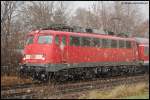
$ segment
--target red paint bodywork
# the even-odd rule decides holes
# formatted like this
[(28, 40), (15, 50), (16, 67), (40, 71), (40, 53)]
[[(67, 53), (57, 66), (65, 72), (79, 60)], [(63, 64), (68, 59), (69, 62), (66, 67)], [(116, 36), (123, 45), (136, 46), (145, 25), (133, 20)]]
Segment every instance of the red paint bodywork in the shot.
[[(149, 40), (145, 38), (135, 38), (137, 42), (138, 50), (138, 54), (139, 56), (138, 57), (139, 61), (143, 61), (141, 62), (149, 64)], [(144, 49), (148, 48), (147, 49), (147, 50)], [(146, 51), (146, 52), (145, 53), (145, 51)]]
[(139, 56), (139, 60), (142, 61), (149, 61), (149, 55), (147, 53), (146, 55), (144, 51), (145, 47), (149, 47), (149, 45), (147, 44), (143, 44), (138, 46)]
[[(60, 31), (46, 30), (41, 30), (41, 31), (37, 33), (34, 31), (30, 33), (29, 34), (29, 35), (33, 35), (35, 36), (34, 41), (34, 43), (29, 45), (26, 45), (24, 51), (25, 54), (44, 54), (46, 58), (44, 61), (42, 60), (31, 59), (27, 60), (23, 60), (22, 63), (32, 63), (41, 64), (39, 63), (46, 64), (67, 63), (77, 63), (96, 62), (131, 62), (139, 60), (139, 58), (138, 53), (135, 53), (139, 50), (137, 47), (136, 42), (134, 39), (128, 38), (123, 38), (105, 35), (90, 34), (82, 33), (64, 32)], [(103, 38), (121, 40), (127, 40), (132, 41), (132, 47), (128, 49), (129, 48), (102, 48), (90, 47), (72, 46), (69, 45), (70, 41), (69, 39), (70, 35), (75, 36), (80, 36), (78, 37), (85, 36), (99, 38)], [(50, 34), (54, 36), (52, 44), (37, 44), (37, 39), (39, 35), (45, 35)], [(63, 49), (60, 48), (61, 40), (62, 36), (65, 36), (66, 38), (66, 47), (65, 45)], [(55, 36), (58, 35), (59, 35), (59, 44), (58, 46), (55, 42)]]

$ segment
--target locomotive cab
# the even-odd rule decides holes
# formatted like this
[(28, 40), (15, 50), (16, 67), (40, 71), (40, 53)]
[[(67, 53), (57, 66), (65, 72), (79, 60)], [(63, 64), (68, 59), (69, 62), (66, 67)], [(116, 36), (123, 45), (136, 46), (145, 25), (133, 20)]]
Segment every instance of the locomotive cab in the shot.
[[(37, 63), (41, 64), (40, 63), (44, 64), (45, 63), (49, 63), (50, 61), (52, 50), (53, 35), (49, 34), (33, 34), (35, 35), (31, 34), (33, 35), (28, 35), (27, 38), (26, 45), (24, 51), (24, 56), (22, 60), (22, 63)], [(50, 52), (47, 52), (48, 51)]]
[(35, 31), (30, 33), (27, 37), (26, 43), (24, 51), (24, 56), (22, 60), (20, 70), (21, 74), (25, 74), (33, 76), (33, 75), (37, 75), (35, 74), (36, 72), (38, 76), (35, 77), (39, 77), (40, 74), (41, 79), (45, 79), (46, 75), (45, 73), (49, 74), (46, 76), (49, 76), (50, 72), (51, 71), (55, 70), (55, 67), (57, 63), (64, 62), (66, 61), (65, 52), (62, 51), (67, 51), (63, 49), (66, 49), (66, 36), (59, 36), (54, 33), (55, 32), (50, 32), (45, 30), (44, 32), (43, 29), (40, 33), (40, 31)]

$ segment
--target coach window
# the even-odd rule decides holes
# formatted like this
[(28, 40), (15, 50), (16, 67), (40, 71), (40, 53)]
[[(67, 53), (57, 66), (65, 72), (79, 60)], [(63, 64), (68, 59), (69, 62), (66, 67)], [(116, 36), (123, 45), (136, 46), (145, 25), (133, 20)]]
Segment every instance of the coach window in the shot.
[(113, 48), (117, 48), (117, 40), (111, 40), (111, 47)]
[(125, 48), (125, 41), (121, 40), (119, 40), (119, 48)]
[(59, 36), (57, 34), (55, 37), (55, 43), (58, 44), (59, 44)]
[(93, 38), (93, 46), (95, 47), (99, 47), (100, 46), (100, 42), (98, 38)]
[(131, 42), (130, 41), (126, 41), (126, 48), (131, 48)]
[(102, 47), (104, 48), (108, 48), (109, 47), (109, 43), (108, 39), (102, 39)]
[(82, 37), (81, 42), (83, 47), (84, 46), (90, 46), (90, 40), (91, 38), (86, 37)]
[(70, 45), (79, 46), (80, 46), (80, 37), (78, 37), (70, 36)]
[(27, 44), (32, 44), (33, 42), (33, 40), (34, 36), (29, 36), (27, 39), (26, 44), (29, 45)]

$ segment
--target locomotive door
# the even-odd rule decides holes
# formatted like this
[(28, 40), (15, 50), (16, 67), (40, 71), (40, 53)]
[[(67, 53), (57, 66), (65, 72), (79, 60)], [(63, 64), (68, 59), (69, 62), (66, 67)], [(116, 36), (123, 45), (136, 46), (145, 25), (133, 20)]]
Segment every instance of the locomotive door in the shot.
[(132, 60), (137, 61), (138, 59), (138, 55), (139, 57), (138, 50), (138, 45), (134, 42), (132, 43), (133, 47), (133, 55), (134, 59)]
[(61, 57), (61, 61), (65, 63), (66, 61), (67, 63), (67, 51), (68, 53), (67, 44), (67, 37), (64, 35), (60, 35), (60, 43)]

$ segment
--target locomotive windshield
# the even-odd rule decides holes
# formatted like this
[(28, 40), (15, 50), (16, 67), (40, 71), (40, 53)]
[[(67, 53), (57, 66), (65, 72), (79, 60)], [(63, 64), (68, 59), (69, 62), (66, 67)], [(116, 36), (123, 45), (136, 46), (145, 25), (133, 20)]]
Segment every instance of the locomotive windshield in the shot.
[(33, 43), (34, 36), (29, 36), (27, 39), (26, 44), (28, 45)]
[(47, 35), (43, 36), (39, 36), (38, 41), (39, 44), (48, 44), (52, 43), (52, 36), (50, 35)]

